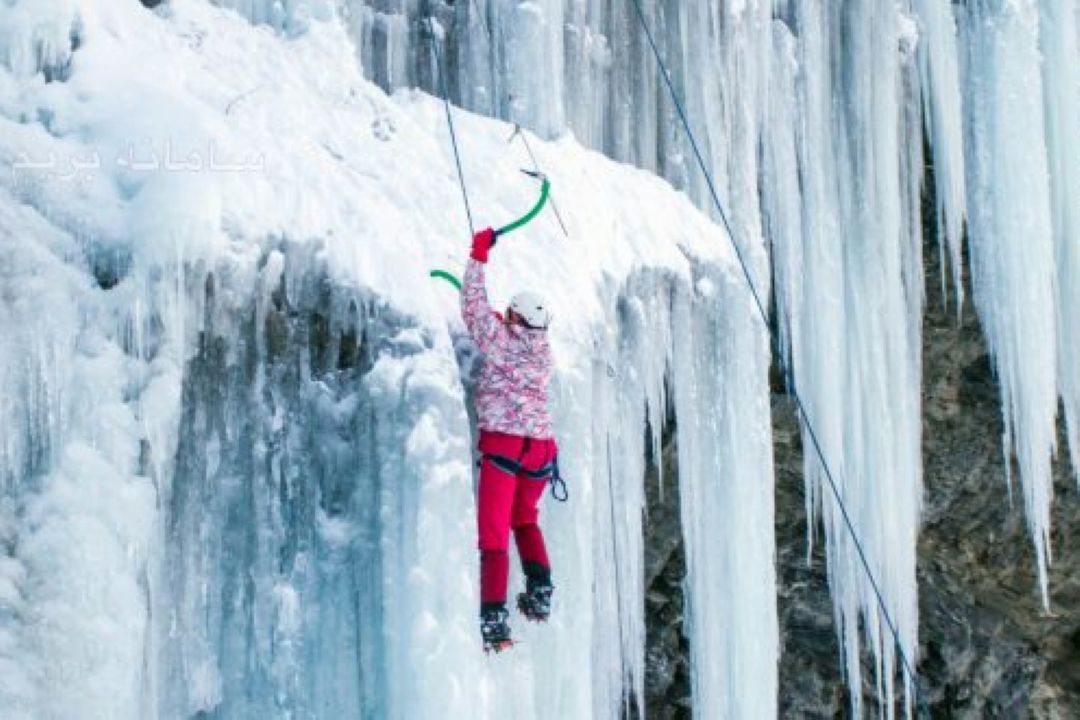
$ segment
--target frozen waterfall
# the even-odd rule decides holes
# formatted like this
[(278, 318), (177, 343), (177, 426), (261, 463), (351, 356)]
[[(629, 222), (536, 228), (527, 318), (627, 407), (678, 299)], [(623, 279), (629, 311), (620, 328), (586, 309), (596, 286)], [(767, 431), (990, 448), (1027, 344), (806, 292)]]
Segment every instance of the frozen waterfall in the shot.
[[(496, 298), (523, 284), (543, 290), (554, 301), (557, 372), (552, 400), (573, 500), (545, 511), (558, 589), (553, 622), (544, 629), (517, 628), (523, 643), (507, 658), (484, 658), (478, 644), (471, 434), (465, 392), (469, 360), (452, 287), (427, 275), (431, 266), (458, 272), (468, 246), (442, 109), (430, 96), (404, 92), (392, 100), (362, 78), (345, 25), (313, 15), (283, 38), (203, 2), (179, 0), (154, 12), (112, 1), (87, 2), (40, 31), (63, 42), (40, 55), (40, 43), (4, 45), (1, 157), (13, 171), (2, 178), (4, 352), (2, 561), (0, 567), (0, 702), (20, 718), (271, 717), (617, 717), (629, 704), (641, 707), (645, 671), (642, 536), (646, 442), (655, 445), (669, 413), (684, 427), (681, 465), (695, 652), (704, 660), (694, 687), (735, 716), (776, 715), (778, 638), (773, 565), (771, 448), (765, 331), (754, 321), (727, 240), (688, 200), (651, 174), (614, 163), (567, 140), (530, 143), (553, 182), (570, 240), (550, 216), (499, 246), (490, 275)], [(492, 223), (518, 214), (533, 194), (521, 147), (505, 145), (511, 125), (457, 112), (476, 217)], [(36, 17), (22, 4), (0, 11), (5, 38), (17, 38)], [(63, 81), (41, 82), (46, 63)]]
[[(767, 339), (731, 250), (737, 242), (758, 288), (769, 289), (787, 382), (799, 392), (898, 635), (897, 645), (816, 457), (806, 453), (807, 544), (823, 543), (853, 713), (912, 714), (915, 696), (898, 654), (919, 660), (916, 548), (922, 499), (921, 351), (924, 286), (980, 317), (1000, 385), (1009, 477), (985, 489), (1008, 503), (1016, 483), (1037, 555), (1038, 592), (1049, 607), (1051, 477), (1060, 402), (1073, 469), (1080, 464), (1080, 100), (1080, 8), (1062, 0), (703, 0), (642, 3), (729, 215), (733, 238), (723, 232), (631, 5), (617, 0), (12, 0), (0, 4), (0, 591), (0, 705), (15, 718), (109, 717), (613, 718), (642, 703), (644, 683), (643, 479), (667, 418), (675, 420), (695, 716), (703, 718), (775, 718), (779, 689)], [(427, 276), (432, 267), (459, 272), (468, 238), (442, 107), (430, 96), (446, 69), (458, 130), (474, 215), (486, 225), (519, 215), (534, 189), (516, 170), (533, 162), (513, 130), (524, 126), (570, 232), (545, 216), (497, 250), (490, 277), (496, 298), (524, 285), (556, 298), (554, 409), (573, 500), (544, 508), (558, 585), (552, 626), (522, 629), (523, 645), (493, 663), (477, 650), (468, 342), (463, 341), (452, 288)], [(943, 278), (923, 278), (923, 236), (936, 236)]]

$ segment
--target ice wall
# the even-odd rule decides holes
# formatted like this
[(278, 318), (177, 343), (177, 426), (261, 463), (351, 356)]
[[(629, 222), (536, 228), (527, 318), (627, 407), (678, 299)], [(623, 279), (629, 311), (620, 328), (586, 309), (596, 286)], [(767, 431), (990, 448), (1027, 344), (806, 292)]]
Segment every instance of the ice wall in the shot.
[[(5, 308), (20, 331), (3, 339), (3, 549), (0, 625), (8, 658), (28, 658), (4, 690), (63, 705), (76, 695), (40, 691), (56, 681), (40, 663), (49, 639), (35, 636), (25, 597), (67, 597), (72, 587), (39, 582), (47, 555), (19, 555), (29, 529), (26, 498), (70, 487), (75, 467), (106, 467), (89, 456), (64, 454), (72, 442), (112, 448), (103, 462), (169, 498), (186, 571), (137, 550), (168, 525), (110, 529), (119, 545), (137, 548), (115, 566), (116, 588), (177, 587), (178, 596), (161, 607), (125, 595), (115, 606), (183, 616), (199, 637), (174, 638), (155, 624), (141, 644), (171, 659), (116, 697), (204, 708), (225, 702), (221, 657), (261, 657), (245, 681), (280, 691), (299, 712), (330, 692), (292, 671), (330, 641), (303, 609), (350, 592), (338, 563), (364, 566), (357, 544), (341, 549), (342, 525), (297, 530), (281, 517), (314, 518), (324, 488), (296, 484), (310, 462), (287, 449), (305, 438), (296, 417), (345, 439), (316, 460), (319, 478), (354, 458), (345, 447), (369, 437), (357, 393), (319, 375), (301, 344), (271, 363), (270, 332), (256, 319), (290, 296), (307, 311), (329, 302), (329, 326), (360, 332), (377, 303), (391, 297), (400, 323), (432, 338), (444, 363), (450, 354), (438, 331), (451, 318), (400, 269), (458, 257), (450, 240), (464, 226), (438, 107), (403, 93), (395, 106), (362, 82), (361, 73), (386, 88), (437, 88), (436, 41), (455, 103), (559, 138), (568, 129), (579, 142), (662, 175), (707, 208), (703, 185), (628, 3), (552, 0), (219, 2), (280, 33), (251, 32), (233, 15), (181, 0), (148, 13), (136, 4), (51, 0), (0, 5), (0, 159), (19, 172), (3, 173), (15, 228), (31, 227), (41, 253), (14, 253), (8, 298), (34, 292), (27, 256), (74, 276), (39, 289), (57, 322), (35, 329), (28, 307)], [(1074, 467), (1078, 456), (1078, 330), (1077, 183), (1077, 8), (1057, 1), (763, 2), (643, 3), (759, 288), (775, 287), (775, 311), (790, 382), (800, 391), (910, 660), (916, 655), (914, 557), (920, 491), (919, 416), (923, 168), (932, 163), (938, 234), (959, 302), (964, 223), (975, 299), (1001, 381), (1007, 436), (1037, 551), (1044, 599), (1057, 401), (1062, 398)], [(751, 436), (725, 455), (730, 407), (757, 407), (741, 394), (736, 405), (678, 405), (680, 398), (737, 390), (689, 365), (677, 350), (689, 343), (743, 377), (720, 328), (739, 332), (726, 315), (709, 327), (667, 324), (675, 308), (695, 307), (694, 324), (718, 287), (721, 309), (747, 299), (726, 282), (693, 280), (715, 257), (688, 268), (653, 247), (657, 236), (727, 242), (676, 205), (645, 220), (636, 211), (656, 204), (650, 179), (587, 175), (597, 163), (565, 138), (539, 155), (546, 170), (563, 168), (555, 199), (572, 206), (571, 234), (620, 240), (586, 262), (566, 251), (521, 255), (516, 276), (555, 257), (569, 297), (607, 276), (621, 280), (566, 313), (588, 324), (568, 330), (570, 357), (603, 352), (604, 366), (565, 370), (561, 410), (569, 418), (591, 397), (628, 424), (611, 440), (580, 417), (567, 432), (591, 471), (583, 493), (588, 514), (555, 519), (579, 564), (558, 592), (573, 607), (591, 607), (557, 632), (588, 638), (590, 692), (559, 690), (550, 702), (568, 716), (610, 709), (641, 687), (640, 608), (629, 594), (585, 593), (595, 575), (606, 591), (637, 582), (640, 492), (618, 481), (639, 474), (645, 419), (667, 402), (707, 419), (684, 442), (718, 442), (685, 459), (692, 477), (706, 477), (705, 455), (732, 478), (764, 478), (765, 466), (724, 463), (724, 457), (759, 456)], [(764, 596), (764, 569), (698, 553), (689, 580), (698, 697), (716, 697), (745, 679), (733, 662), (764, 669), (767, 653), (719, 623), (711, 608), (751, 612), (743, 598)], [(874, 596), (813, 457), (807, 461), (808, 512), (822, 518), (849, 682), (859, 687), (861, 648), (870, 648), (878, 692), (891, 709), (898, 663)], [(461, 119), (465, 170), (482, 218), (514, 216), (528, 191), (506, 179), (530, 160), (506, 126)], [(227, 581), (236, 564), (289, 573), (259, 582), (276, 599), (236, 610), (217, 597), (217, 618), (198, 619), (200, 573)], [(438, 618), (458, 607), (401, 605), (402, 587), (472, 586), (472, 580), (448, 575), (419, 545), (389, 543), (377, 556), (431, 562), (407, 580), (385, 579), (386, 591), (410, 618)], [(236, 518), (261, 518), (274, 537), (239, 537), (237, 559), (200, 541), (200, 503), (219, 531)], [(446, 494), (462, 499), (461, 438), (421, 432), (403, 439), (420, 457), (447, 446)], [(396, 641), (334, 645), (341, 664), (384, 643), (388, 667), (444, 667)], [(266, 465), (265, 485), (285, 498), (243, 504), (255, 486), (218, 496), (210, 479)], [(263, 156), (263, 173), (199, 173), (191, 163), (213, 147), (234, 162)], [(182, 384), (188, 368), (218, 382), (242, 377), (265, 390), (246, 399)], [(700, 487), (682, 522), (690, 545), (702, 543), (697, 505), (728, 513), (728, 500)], [(480, 708), (496, 708), (502, 681), (532, 682), (529, 660), (484, 678)], [(259, 246), (240, 258), (242, 295), (222, 298), (223, 248)], [(418, 375), (370, 374), (368, 393), (417, 377), (447, 380), (438, 363)], [(535, 657), (576, 668), (581, 646), (553, 643)], [(293, 296), (277, 290), (279, 280), (308, 274), (333, 276), (325, 295), (293, 279)], [(85, 387), (102, 387), (93, 428), (70, 425), (91, 396)], [(342, 697), (360, 698), (377, 678), (336, 677)], [(427, 652), (446, 629), (433, 622), (408, 629)], [(274, 253), (318, 238), (326, 242), (327, 258)], [(281, 368), (310, 373), (304, 393), (285, 394)], [(441, 397), (405, 409), (417, 428), (438, 425), (421, 408), (451, 401)], [(718, 598), (715, 581), (733, 566), (746, 584)], [(634, 262), (678, 271), (671, 282), (635, 275)], [(620, 349), (603, 329), (606, 323), (648, 344)], [(180, 441), (206, 449), (181, 468), (171, 462)], [(402, 469), (389, 466), (363, 478), (369, 495)], [(105, 366), (140, 380), (121, 384), (92, 379)], [(601, 388), (613, 375), (634, 390), (623, 396)], [(431, 700), (476, 701), (455, 686)], [(244, 348), (217, 349), (214, 338), (246, 338)], [(93, 159), (122, 168), (83, 177)], [(664, 396), (664, 373), (690, 379)], [(470, 530), (434, 523), (439, 540)], [(657, 307), (636, 288), (672, 294)], [(252, 636), (235, 637), (234, 617), (249, 623)], [(166, 153), (166, 168), (133, 168)], [(65, 314), (71, 305), (91, 309), (89, 320)], [(242, 439), (218, 415), (249, 429)], [(394, 367), (427, 362), (406, 353)], [(387, 685), (381, 703), (406, 694)], [(105, 302), (93, 286), (119, 289)], [(772, 628), (764, 612), (745, 621)], [(666, 359), (641, 354), (659, 343)], [(347, 624), (349, 610), (326, 619)]]
[[(783, 352), (834, 470), (909, 660), (917, 654), (914, 552), (921, 492), (919, 409), (924, 188), (931, 179), (936, 206), (931, 227), (946, 261), (936, 282), (964, 313), (963, 236), (967, 233), (975, 308), (983, 321), (1002, 383), (1006, 454), (1013, 456), (1035, 547), (1042, 594), (1048, 599), (1050, 475), (1058, 397), (1062, 401), (1073, 464), (1077, 466), (1077, 363), (1071, 361), (1078, 326), (1075, 188), (1079, 153), (1067, 128), (1077, 125), (1077, 9), (1072, 3), (917, 0), (901, 3), (861, 0), (843, 3), (789, 2), (643, 3), (741, 242), (752, 247), (765, 236), (770, 244)], [(384, 86), (434, 86), (429, 44), (434, 36), (448, 59), (455, 102), (553, 134), (567, 129), (585, 144), (662, 174), (712, 211), (629, 3), (476, 1), (467, 3), (350, 3), (365, 71)], [(850, 682), (859, 683), (857, 618), (864, 617), (883, 697), (888, 705), (896, 662), (875, 596), (812, 460), (808, 467), (808, 512), (821, 511)], [(439, 18), (438, 34), (425, 33), (421, 21), (431, 13)]]
[[(707, 187), (691, 161), (690, 148), (677, 123), (674, 107), (663, 87), (630, 2), (478, 0), (454, 3), (443, 2), (346, 0), (338, 5), (349, 26), (366, 76), (387, 89), (421, 87), (437, 94), (440, 88), (432, 43), (438, 42), (440, 55), (445, 58), (451, 98), (458, 105), (529, 127), (542, 136), (555, 137), (569, 130), (579, 142), (613, 157), (657, 172), (705, 203)], [(746, 228), (747, 245), (757, 244), (756, 152), (771, 49), (769, 38), (770, 3), (663, 3), (647, 1), (642, 4), (668, 62), (705, 153)], [(247, 12), (253, 18), (267, 14), (263, 2), (253, 2)]]
[(83, 716), (89, 706), (100, 716), (129, 717), (152, 708), (143, 691), (151, 676), (147, 664), (149, 583), (158, 493), (145, 440), (171, 421), (170, 413), (145, 413), (174, 379), (175, 365), (147, 362), (129, 326), (138, 310), (120, 293), (115, 305), (93, 292), (91, 274), (71, 261), (85, 256), (79, 243), (29, 206), (20, 203), (5, 186), (0, 192), (0, 250), (4, 263), (0, 309), (5, 329), (0, 365), (3, 448), (0, 457), (0, 666), (4, 668), (0, 699), (6, 716), (16, 718)]
[[(645, 443), (656, 444), (669, 404), (699, 451), (685, 457), (690, 539), (695, 650), (712, 668), (697, 680), (698, 692), (723, 698), (732, 713), (775, 715), (777, 655), (765, 338), (752, 315), (723, 232), (656, 176), (610, 162), (567, 139), (550, 144), (530, 135), (538, 160), (552, 179), (569, 238), (548, 214), (498, 247), (488, 275), (496, 302), (523, 285), (545, 292), (554, 308), (557, 370), (552, 397), (572, 503), (544, 509), (555, 567), (555, 617), (544, 629), (514, 624), (522, 644), (506, 657), (485, 658), (479, 648), (471, 438), (465, 404), (469, 364), (452, 287), (427, 276), (432, 266), (459, 272), (468, 243), (442, 107), (430, 97), (406, 92), (391, 99), (363, 79), (344, 28), (291, 4), (280, 36), (203, 2), (178, 0), (149, 13), (140, 4), (93, 0), (44, 30), (67, 39), (68, 73), (45, 78), (46, 62), (0, 64), (0, 193), (3, 341), (0, 359), (3, 479), (0, 515), (0, 663), (3, 706), (26, 718), (268, 717), (610, 718), (643, 701), (644, 645), (641, 533)], [(516, 216), (535, 199), (532, 181), (516, 173), (524, 153), (505, 144), (512, 126), (455, 111), (476, 218), (493, 223)], [(21, 38), (23, 3), (0, 8), (3, 37)], [(751, 255), (756, 268), (766, 265), (760, 246)]]
[[(858, 533), (908, 658), (917, 656), (915, 545), (921, 490), (919, 435), (920, 335), (923, 285), (921, 204), (924, 125), (929, 133), (938, 182), (938, 228), (958, 282), (964, 197), (955, 25), (949, 3), (925, 2), (905, 13), (893, 3), (869, 1), (845, 3), (642, 3), (703, 154), (718, 186), (736, 240), (749, 258), (759, 258), (767, 234), (771, 245), (782, 346)], [(716, 212), (630, 3), (491, 2), (348, 6), (359, 21), (359, 49), (366, 72), (383, 85), (432, 85), (423, 16), (437, 14), (441, 32), (435, 36), (454, 79), (451, 94), (458, 103), (552, 134), (567, 130), (586, 144), (666, 176), (712, 213)], [(819, 463), (811, 457), (807, 466), (808, 511), (822, 517), (849, 683), (861, 687), (859, 623), (876, 663), (874, 675), (884, 703), (892, 708), (898, 666), (894, 642), (852, 539), (825, 487)], [(716, 699), (710, 689), (720, 688), (701, 656), (695, 668), (696, 697)], [(750, 271), (764, 298), (770, 286), (769, 267), (751, 262)], [(852, 694), (857, 712), (862, 696)]]
[(366, 293), (336, 283), (321, 254), (304, 244), (284, 242), (189, 279), (192, 307), (201, 311), (197, 344), (186, 368), (171, 493), (162, 501), (163, 530), (154, 616), (169, 620), (153, 625), (158, 635), (152, 656), (159, 670), (157, 713), (165, 717), (246, 717), (262, 713), (295, 717), (421, 717), (437, 711), (463, 718), (469, 695), (452, 692), (481, 671), (464, 647), (472, 639), (471, 546), (458, 541), (469, 534), (470, 475), (465, 430), (467, 426), (449, 342)]

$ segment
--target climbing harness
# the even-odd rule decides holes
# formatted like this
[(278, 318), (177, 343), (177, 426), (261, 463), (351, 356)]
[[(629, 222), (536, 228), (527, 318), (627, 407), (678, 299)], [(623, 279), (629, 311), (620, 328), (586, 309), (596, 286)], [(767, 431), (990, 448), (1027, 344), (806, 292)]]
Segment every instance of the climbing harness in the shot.
[(506, 457), (489, 453), (482, 456), (500, 470), (509, 475), (516, 476), (523, 475), (534, 480), (545, 480), (550, 483), (552, 496), (557, 501), (565, 503), (568, 499), (568, 488), (560, 473), (557, 455), (550, 463), (535, 471), (526, 470), (521, 464), (514, 460)]
[[(912, 664), (900, 636), (898, 628), (887, 606), (883, 594), (871, 568), (863, 546), (843, 499), (807, 411), (794, 383), (794, 378), (788, 376), (789, 386), (814, 451), (820, 462), (847, 529), (851, 537), (861, 564), (873, 589), (881, 613), (893, 638), (906, 676), (910, 681), (916, 705), (927, 717), (931, 717), (925, 698), (920, 688), (919, 677)], [(632, 4), (671, 97), (698, 164), (703, 174), (711, 196), (733, 248), (759, 313), (768, 332), (773, 353), (778, 357), (782, 357), (778, 339), (774, 333), (763, 302), (738, 243), (733, 240), (736, 236), (731, 226), (688, 120), (687, 115), (649, 27), (639, 0), (629, 0)]]

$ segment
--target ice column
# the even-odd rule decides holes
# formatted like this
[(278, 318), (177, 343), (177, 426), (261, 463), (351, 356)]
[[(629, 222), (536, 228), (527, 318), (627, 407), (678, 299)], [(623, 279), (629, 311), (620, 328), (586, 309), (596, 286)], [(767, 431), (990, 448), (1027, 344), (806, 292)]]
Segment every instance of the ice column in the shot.
[[(913, 4), (918, 24), (917, 53), (923, 99), (923, 114), (933, 161), (937, 204), (938, 236), (943, 256), (947, 249), (959, 309), (963, 302), (962, 265), (961, 247), (965, 206), (964, 167), (961, 101), (956, 23), (950, 0), (916, 0)], [(942, 261), (943, 287), (946, 263)]]
[[(858, 537), (909, 661), (915, 662), (917, 627), (915, 547), (921, 493), (918, 358), (922, 276), (918, 261), (919, 224), (915, 215), (921, 169), (907, 144), (917, 100), (910, 48), (910, 21), (890, 2), (866, 0), (840, 6), (819, 2), (791, 3), (780, 15), (800, 39), (799, 44), (784, 25), (774, 28), (776, 48), (765, 160), (763, 193), (776, 273), (779, 316), (792, 366), (792, 377), (853, 524), (854, 537), (845, 524), (809, 437), (805, 432), (808, 511), (822, 513), (829, 571), (849, 687), (861, 688), (861, 636), (875, 659), (875, 683), (885, 712), (891, 717), (899, 668), (896, 645), (854, 541)], [(861, 714), (861, 692), (852, 692), (853, 712)]]
[[(989, 344), (1001, 390), (1004, 424), (1003, 447), (1007, 466), (1018, 468), (1027, 518), (1035, 547), (1040, 590), (1045, 605), (1049, 602), (1047, 566), (1051, 559), (1049, 536), (1052, 492), (1051, 458), (1056, 446), (1056, 338), (1055, 255), (1043, 93), (1043, 72), (1039, 44), (1039, 8), (1029, 0), (1006, 2), (983, 0), (966, 5), (964, 24), (964, 87), (970, 248), (974, 297)], [(1055, 128), (1069, 100), (1054, 109), (1050, 127)], [(1058, 181), (1068, 182), (1068, 176), (1058, 176)], [(1055, 148), (1067, 152), (1068, 145)]]
[(632, 278), (617, 300), (611, 324), (598, 331), (597, 366), (593, 376), (595, 406), (599, 409), (592, 422), (593, 470), (594, 566), (596, 590), (593, 608), (594, 623), (595, 715), (602, 718), (623, 704), (622, 697), (643, 709), (645, 673), (645, 637), (642, 517), (645, 507), (644, 489), (646, 442), (658, 449), (666, 409), (665, 380), (672, 352), (671, 311), (664, 278), (647, 272)]
[(1063, 402), (1073, 469), (1080, 472), (1080, 362), (1076, 359), (1080, 348), (1080, 201), (1080, 136), (1076, 131), (1080, 124), (1080, 38), (1080, 15), (1075, 4), (1044, 0), (1041, 4), (1040, 36), (1043, 57), (1042, 72), (1047, 151), (1050, 175), (1050, 208), (1056, 254), (1058, 327), (1058, 390)]
[(765, 332), (747, 296), (743, 279), (735, 271), (719, 272), (699, 267), (694, 285), (676, 288), (673, 302), (674, 346), (672, 373), (675, 400), (682, 526), (686, 541), (688, 626), (691, 640), (695, 718), (775, 718), (777, 711), (779, 637), (777, 625), (773, 526), (773, 478), (770, 418), (766, 379), (760, 372), (769, 354)]

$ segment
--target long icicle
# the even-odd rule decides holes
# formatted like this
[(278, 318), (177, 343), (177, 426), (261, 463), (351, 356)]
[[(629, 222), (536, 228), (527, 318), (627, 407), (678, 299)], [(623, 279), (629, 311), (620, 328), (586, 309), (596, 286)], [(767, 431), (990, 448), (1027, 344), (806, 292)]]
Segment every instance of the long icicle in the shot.
[[(900, 637), (898, 627), (889, 610), (878, 582), (874, 575), (862, 543), (851, 518), (809, 416), (792, 378), (789, 382), (792, 394), (816, 454), (821, 462), (823, 470), (846, 527), (851, 537), (861, 564), (868, 578), (883, 617), (895, 642), (905, 673), (910, 682), (917, 706), (926, 717), (931, 717), (919, 685), (919, 678)], [(733, 248), (758, 311), (768, 333), (774, 354), (781, 358), (779, 342), (770, 325), (766, 309), (735, 236), (686, 114), (648, 24), (639, 0), (630, 0), (633, 6), (669, 92), (698, 164), (705, 178), (710, 194)], [(851, 692), (860, 692), (859, 688), (852, 688)]]

